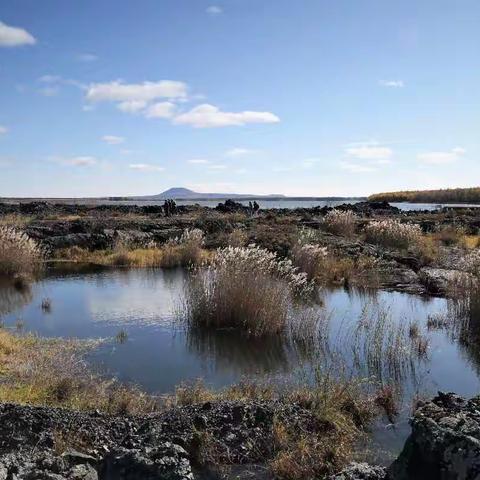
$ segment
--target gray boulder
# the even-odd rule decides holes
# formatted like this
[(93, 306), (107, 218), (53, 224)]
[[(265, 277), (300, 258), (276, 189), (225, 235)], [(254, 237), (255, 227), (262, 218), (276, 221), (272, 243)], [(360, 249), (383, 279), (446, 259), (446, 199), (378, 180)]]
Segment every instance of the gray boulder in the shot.
[(446, 394), (439, 392), (438, 396), (418, 409), (412, 420), (412, 432), (405, 445), (401, 454), (388, 470), (389, 478), (396, 480), (469, 480), (480, 479), (480, 397), (476, 397), (468, 401), (452, 393)]
[(366, 463), (356, 463), (354, 462), (346, 468), (337, 474), (330, 477), (329, 480), (386, 480), (386, 469), (382, 467), (376, 466), (372, 466)]

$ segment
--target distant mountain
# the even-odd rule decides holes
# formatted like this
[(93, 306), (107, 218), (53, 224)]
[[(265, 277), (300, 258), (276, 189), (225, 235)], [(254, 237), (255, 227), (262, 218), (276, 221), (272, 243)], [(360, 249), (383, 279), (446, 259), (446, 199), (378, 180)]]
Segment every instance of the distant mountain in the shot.
[(243, 194), (221, 193), (204, 193), (196, 192), (186, 188), (180, 187), (174, 187), (156, 195), (143, 196), (137, 197), (130, 197), (136, 200), (162, 200), (166, 199), (187, 200), (217, 199), (248, 198), (284, 198), (284, 195), (259, 195)]

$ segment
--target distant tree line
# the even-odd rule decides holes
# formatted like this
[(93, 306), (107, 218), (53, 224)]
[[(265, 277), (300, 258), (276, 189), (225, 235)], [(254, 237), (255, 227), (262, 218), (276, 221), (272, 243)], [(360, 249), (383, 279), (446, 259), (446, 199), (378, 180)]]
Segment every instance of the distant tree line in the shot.
[(476, 187), (472, 188), (466, 188), (444, 189), (434, 190), (412, 191), (405, 191), (382, 193), (374, 194), (368, 197), (369, 201), (405, 202), (420, 203), (480, 203), (480, 187)]

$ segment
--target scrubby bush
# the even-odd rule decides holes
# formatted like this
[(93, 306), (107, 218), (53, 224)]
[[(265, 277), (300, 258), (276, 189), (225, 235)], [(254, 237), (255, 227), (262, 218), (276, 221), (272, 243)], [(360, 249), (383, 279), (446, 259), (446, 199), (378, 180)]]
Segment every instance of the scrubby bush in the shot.
[(444, 226), (444, 227), (437, 229), (433, 235), (435, 239), (444, 245), (449, 246), (455, 245), (460, 243), (464, 239), (465, 235), (465, 231), (463, 228), (452, 226)]
[(378, 244), (386, 247), (401, 248), (406, 248), (419, 242), (422, 236), (421, 228), (417, 225), (408, 223), (402, 223), (396, 220), (389, 219), (385, 220), (379, 221), (374, 221), (368, 224), (365, 229), (366, 241), (372, 243)]
[(178, 246), (177, 250), (179, 257), (179, 263), (185, 266), (198, 264), (200, 262), (202, 254), (202, 246), (204, 242), (204, 235), (203, 231), (197, 228), (192, 229), (186, 229), (180, 237), (174, 241), (174, 245)]
[(304, 273), (299, 273), (290, 260), (280, 260), (276, 254), (255, 246), (250, 246), (246, 248), (230, 247), (219, 250), (209, 266), (196, 272), (188, 282), (183, 314), (191, 326), (219, 328), (229, 327), (241, 329), (253, 336), (277, 333), (283, 330), (287, 324), (291, 299), (297, 295), (308, 295), (314, 289)]
[(464, 271), (480, 277), (480, 249), (478, 248), (470, 253), (464, 257), (460, 263), (460, 268)]
[(324, 227), (327, 231), (336, 235), (341, 235), (349, 237), (352, 236), (355, 232), (356, 221), (358, 217), (353, 212), (349, 211), (344, 211), (333, 209), (324, 217), (323, 223)]
[(0, 227), (0, 274), (11, 276), (19, 274), (34, 274), (39, 268), (43, 258), (43, 252), (40, 246), (36, 242), (23, 232), (11, 227)]

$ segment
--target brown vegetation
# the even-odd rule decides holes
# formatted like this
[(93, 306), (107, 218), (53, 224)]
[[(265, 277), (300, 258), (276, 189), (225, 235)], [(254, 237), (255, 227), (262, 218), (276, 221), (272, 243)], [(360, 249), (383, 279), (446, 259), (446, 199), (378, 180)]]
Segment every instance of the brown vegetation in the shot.
[(218, 251), (210, 266), (205, 270), (197, 270), (189, 280), (185, 293), (185, 300), (181, 314), (190, 326), (204, 328), (238, 328), (249, 335), (256, 336), (280, 333), (287, 325), (292, 299), (295, 295), (305, 295), (312, 292), (313, 286), (307, 280), (306, 274), (297, 272), (290, 260), (281, 260), (274, 254), (258, 247), (251, 246), (247, 248), (229, 247)]
[(21, 231), (11, 227), (0, 227), (0, 274), (9, 276), (20, 275), (33, 275), (41, 268), (43, 257), (43, 251), (37, 243)]
[(475, 187), (473, 188), (441, 189), (437, 190), (411, 191), (401, 191), (375, 194), (368, 197), (369, 201), (405, 202), (422, 203), (480, 203), (480, 187)]

